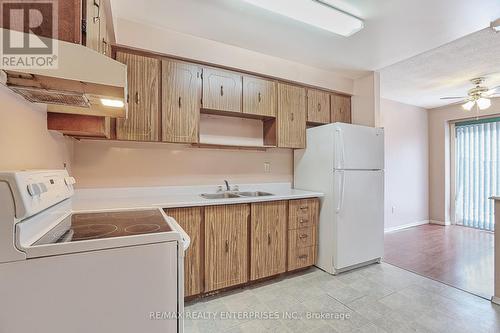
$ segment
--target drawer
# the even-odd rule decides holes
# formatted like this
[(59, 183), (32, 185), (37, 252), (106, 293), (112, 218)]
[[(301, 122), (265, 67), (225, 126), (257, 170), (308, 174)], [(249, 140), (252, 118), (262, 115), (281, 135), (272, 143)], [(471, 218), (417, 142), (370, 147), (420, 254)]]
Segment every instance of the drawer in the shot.
[(317, 198), (312, 199), (291, 200), (289, 204), (289, 229), (295, 229), (315, 226), (317, 221), (319, 208), (319, 202)]
[(289, 230), (289, 245), (291, 248), (300, 247), (308, 247), (316, 245), (316, 227), (312, 227), (304, 228)]
[(311, 247), (295, 248), (290, 248), (288, 256), (288, 271), (311, 266), (315, 264), (316, 246), (309, 246)]

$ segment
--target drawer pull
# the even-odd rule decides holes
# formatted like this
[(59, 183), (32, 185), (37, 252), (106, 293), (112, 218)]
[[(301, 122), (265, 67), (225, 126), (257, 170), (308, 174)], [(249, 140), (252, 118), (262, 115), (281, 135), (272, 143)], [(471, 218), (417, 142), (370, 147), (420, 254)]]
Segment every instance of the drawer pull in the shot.
[(261, 100), (261, 94), (259, 91), (258, 96), (258, 101), (260, 104)]
[(298, 258), (302, 260), (309, 258), (308, 257), (308, 255), (300, 255)]
[(299, 239), (304, 239), (308, 237), (308, 235), (306, 234), (301, 234), (299, 237)]
[(224, 96), (224, 92), (222, 84), (220, 87), (220, 95), (223, 96)]
[(300, 209), (302, 210), (306, 210), (310, 208), (307, 206), (301, 206)]
[(268, 235), (268, 245), (272, 244), (271, 243), (271, 237), (269, 233)]
[(229, 251), (229, 242), (227, 239), (225, 242), (225, 252), (228, 253)]
[(299, 223), (307, 223), (309, 220), (310, 219), (302, 218), (299, 220)]

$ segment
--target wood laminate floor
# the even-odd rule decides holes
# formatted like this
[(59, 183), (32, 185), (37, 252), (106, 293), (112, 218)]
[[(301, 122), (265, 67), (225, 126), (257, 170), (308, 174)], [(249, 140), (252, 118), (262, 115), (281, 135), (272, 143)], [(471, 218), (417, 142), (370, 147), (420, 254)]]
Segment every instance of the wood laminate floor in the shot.
[(493, 247), (493, 233), (460, 226), (423, 225), (385, 234), (385, 248), (384, 261), (391, 264), (469, 292), (488, 299), (493, 295), (494, 268)]

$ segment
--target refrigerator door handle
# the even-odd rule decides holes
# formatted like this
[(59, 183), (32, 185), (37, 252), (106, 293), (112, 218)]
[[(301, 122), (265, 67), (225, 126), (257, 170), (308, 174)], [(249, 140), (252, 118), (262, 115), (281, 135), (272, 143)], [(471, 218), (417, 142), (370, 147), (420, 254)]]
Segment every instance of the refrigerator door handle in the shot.
[(338, 189), (339, 193), (337, 206), (336, 211), (337, 214), (339, 214), (342, 209), (344, 196), (345, 180), (345, 172), (342, 170), (340, 170), (336, 172), (339, 172), (340, 174), (340, 179)]
[(343, 135), (342, 130), (341, 128), (336, 128), (336, 131), (337, 139), (335, 142), (337, 147), (336, 151), (337, 159), (337, 164), (336, 168), (339, 169), (344, 169), (345, 161), (345, 148)]

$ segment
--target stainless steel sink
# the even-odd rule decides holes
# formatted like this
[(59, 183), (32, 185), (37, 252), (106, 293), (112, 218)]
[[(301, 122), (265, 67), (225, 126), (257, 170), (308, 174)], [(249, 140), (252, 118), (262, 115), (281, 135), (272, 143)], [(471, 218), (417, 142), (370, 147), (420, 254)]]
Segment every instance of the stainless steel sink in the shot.
[(233, 198), (250, 197), (272, 196), (273, 194), (267, 192), (259, 191), (247, 191), (243, 192), (232, 192), (210, 193), (204, 193), (200, 195), (202, 197), (206, 199), (226, 199)]
[(238, 195), (245, 197), (253, 197), (270, 196), (274, 194), (272, 194), (267, 192), (259, 191), (251, 191), (246, 192), (237, 192)]
[(223, 192), (225, 193), (204, 193), (200, 196), (206, 199), (222, 199), (235, 198), (239, 198), (240, 196), (236, 194), (227, 192)]

